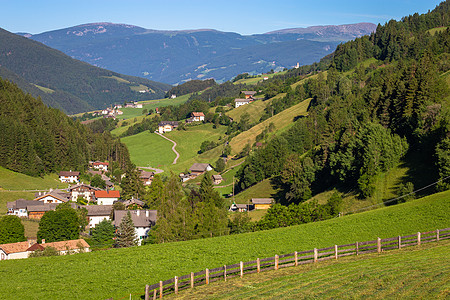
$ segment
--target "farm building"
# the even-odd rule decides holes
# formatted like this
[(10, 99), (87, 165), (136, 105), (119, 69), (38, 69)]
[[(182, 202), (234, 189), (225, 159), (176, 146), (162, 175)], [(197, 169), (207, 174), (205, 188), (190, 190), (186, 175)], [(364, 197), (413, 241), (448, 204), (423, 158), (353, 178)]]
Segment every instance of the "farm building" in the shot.
[(252, 197), (251, 202), (254, 206), (254, 209), (269, 209), (275, 200), (272, 198), (253, 198)]
[(80, 172), (70, 171), (61, 171), (59, 174), (59, 178), (61, 182), (71, 183), (78, 182), (79, 180), (79, 178)]
[(216, 185), (221, 183), (223, 179), (221, 175), (212, 175), (213, 184), (217, 184)]
[(204, 173), (212, 170), (213, 169), (211, 165), (206, 163), (194, 163), (190, 168), (189, 170), (192, 178), (193, 176), (194, 178)]
[(158, 129), (159, 133), (163, 133), (172, 131), (173, 130), (178, 127), (178, 122), (176, 121), (163, 121), (158, 124)]
[(250, 104), (248, 103), (252, 102), (252, 99), (240, 99), (238, 98), (234, 100), (235, 104), (235, 108), (237, 108), (243, 105)]
[(256, 91), (242, 91), (243, 95), (244, 93), (245, 99), (252, 99), (253, 97), (256, 93)]

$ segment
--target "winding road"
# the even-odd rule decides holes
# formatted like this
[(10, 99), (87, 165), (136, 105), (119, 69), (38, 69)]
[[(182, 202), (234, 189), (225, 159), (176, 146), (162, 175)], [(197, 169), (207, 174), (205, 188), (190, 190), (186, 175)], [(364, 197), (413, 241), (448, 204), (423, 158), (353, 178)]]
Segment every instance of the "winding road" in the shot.
[(178, 159), (180, 155), (179, 154), (175, 149), (175, 148), (177, 144), (176, 142), (170, 139), (163, 135), (158, 132), (155, 131), (155, 133), (167, 140), (173, 143), (172, 151), (176, 154), (176, 158), (174, 160), (172, 164), (176, 164)]

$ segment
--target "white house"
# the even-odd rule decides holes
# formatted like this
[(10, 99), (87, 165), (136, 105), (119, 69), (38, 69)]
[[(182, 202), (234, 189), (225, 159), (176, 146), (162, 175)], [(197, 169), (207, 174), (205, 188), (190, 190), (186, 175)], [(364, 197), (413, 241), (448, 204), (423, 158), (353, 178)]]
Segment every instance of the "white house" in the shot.
[(192, 178), (200, 175), (204, 173), (212, 170), (213, 168), (210, 164), (206, 163), (194, 163), (190, 168), (189, 170)]
[(151, 227), (155, 225), (157, 218), (157, 210), (114, 210), (114, 224), (117, 228), (121, 223), (123, 218), (129, 211), (135, 228), (136, 235), (138, 239), (138, 245), (141, 245), (142, 240), (148, 237), (148, 233)]
[(103, 190), (99, 191), (95, 191), (95, 197), (97, 200), (97, 204), (100, 205), (111, 205), (120, 198), (120, 191), (116, 190), (112, 190), (106, 191)]
[(234, 100), (235, 102), (235, 107), (237, 108), (243, 105), (250, 104), (248, 103), (252, 102), (252, 99), (240, 99), (238, 98)]
[(191, 120), (194, 122), (204, 121), (205, 117), (204, 113), (202, 112), (192, 112), (191, 115)]
[(71, 201), (76, 202), (79, 196), (85, 199), (89, 202), (91, 202), (95, 200), (94, 194), (96, 190), (97, 191), (102, 190), (99, 188), (93, 187), (89, 185), (82, 183), (69, 187), (68, 191), (71, 193)]
[(167, 132), (169, 132), (173, 130), (178, 127), (178, 122), (176, 121), (163, 121), (158, 124), (158, 130), (160, 134)]
[(76, 239), (78, 240), (73, 240), (61, 241), (57, 242), (45, 243), (45, 240), (42, 241), (42, 244), (38, 244), (36, 243), (27, 249), (29, 253), (33, 252), (37, 250), (43, 250), (47, 247), (52, 247), (58, 251), (60, 255), (63, 255), (84, 252), (90, 252), (90, 245), (83, 239)]
[(35, 206), (39, 206), (43, 204), (39, 201), (20, 199), (17, 200), (12, 202), (7, 202), (8, 215), (15, 215), (19, 217), (28, 217), (28, 207)]
[(111, 205), (85, 205), (87, 206), (82, 206), (80, 207), (86, 208), (88, 212), (87, 214), (89, 221), (89, 228), (93, 228), (98, 224), (105, 219), (110, 221), (110, 215), (113, 208), (113, 206)]
[(0, 244), (0, 260), (17, 259), (29, 258), (28, 257), (29, 252), (28, 250), (32, 244), (28, 241), (24, 241), (26, 242), (21, 242), (5, 244)]
[(109, 163), (107, 162), (103, 162), (97, 161), (92, 163), (93, 168), (96, 169), (100, 170), (104, 172), (107, 172), (108, 170)]
[(66, 171), (61, 171), (59, 174), (59, 178), (61, 182), (71, 183), (78, 182), (79, 180), (79, 178), (80, 172)]
[(61, 190), (53, 190), (51, 188), (49, 192), (36, 192), (34, 201), (39, 201), (46, 204), (49, 203), (56, 203), (58, 204), (68, 202), (70, 199), (70, 194), (65, 192)]

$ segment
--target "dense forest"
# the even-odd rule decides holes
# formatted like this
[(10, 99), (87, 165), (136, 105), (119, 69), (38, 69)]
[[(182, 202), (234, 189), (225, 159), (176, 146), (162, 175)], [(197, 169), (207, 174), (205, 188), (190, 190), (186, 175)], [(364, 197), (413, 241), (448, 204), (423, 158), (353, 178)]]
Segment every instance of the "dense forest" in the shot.
[(299, 203), (310, 198), (313, 193), (322, 191), (332, 186), (341, 185), (358, 188), (361, 198), (370, 197), (374, 191), (373, 181), (375, 176), (394, 167), (406, 156), (420, 153), (419, 164), (431, 166), (433, 173), (427, 175), (430, 180), (441, 178), (438, 187), (443, 190), (449, 187), (450, 117), (448, 108), (449, 92), (445, 79), (441, 75), (450, 69), (449, 58), (450, 52), (449, 5), (448, 0), (426, 15), (416, 14), (378, 27), (375, 33), (338, 46), (334, 56), (325, 58), (329, 63), (328, 67), (319, 71), (317, 78), (305, 81), (294, 90), (288, 85), (302, 73), (288, 73), (282, 78), (276, 78), (260, 86), (267, 94), (287, 92), (287, 96), (272, 103), (267, 109), (276, 113), (306, 98), (313, 98), (308, 117), (297, 120), (290, 130), (271, 139), (264, 148), (253, 151), (238, 173), (239, 178), (238, 189), (244, 189), (266, 178), (271, 178), (281, 190), (278, 200), (288, 203)]
[(47, 107), (42, 101), (22, 92), (16, 85), (0, 78), (0, 138), (0, 166), (29, 175), (36, 176), (63, 170), (84, 170), (89, 160), (101, 160), (116, 161), (121, 168), (125, 169), (130, 164), (130, 160), (127, 148), (118, 140), (113, 138), (109, 132), (95, 133), (90, 129), (76, 121), (74, 121), (59, 110)]

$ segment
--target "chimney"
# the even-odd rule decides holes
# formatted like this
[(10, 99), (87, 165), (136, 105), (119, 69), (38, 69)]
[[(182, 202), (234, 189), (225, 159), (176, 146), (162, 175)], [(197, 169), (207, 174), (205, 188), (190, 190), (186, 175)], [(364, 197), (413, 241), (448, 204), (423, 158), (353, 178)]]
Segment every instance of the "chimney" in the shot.
[(137, 210), (136, 212), (137, 216), (140, 216), (140, 210)]
[(149, 211), (148, 210), (144, 211), (146, 212), (146, 216), (148, 219), (149, 215)]

